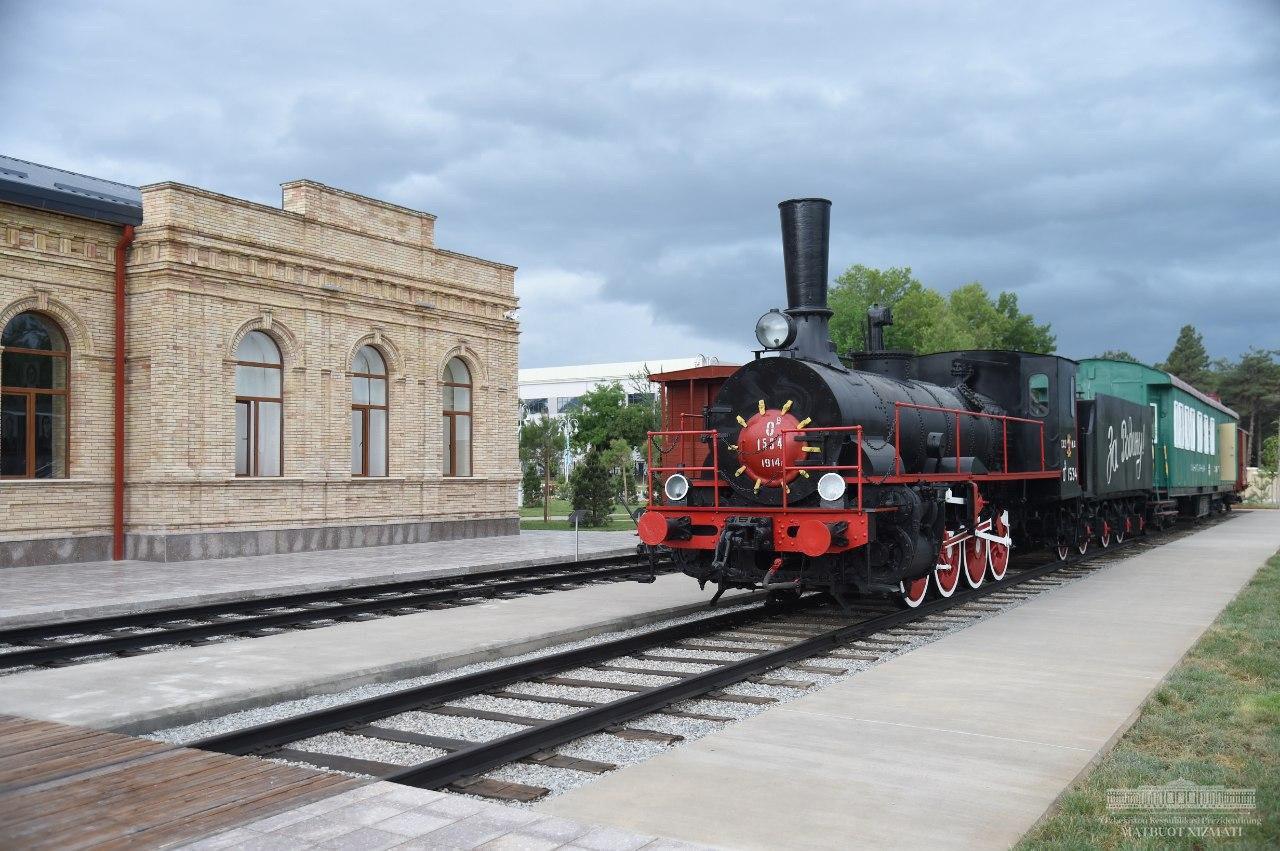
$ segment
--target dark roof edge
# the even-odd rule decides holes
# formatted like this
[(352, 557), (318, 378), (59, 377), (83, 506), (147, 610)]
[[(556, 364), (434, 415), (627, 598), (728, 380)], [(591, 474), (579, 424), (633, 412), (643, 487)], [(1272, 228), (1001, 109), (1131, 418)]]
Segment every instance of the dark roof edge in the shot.
[(125, 184), (39, 164), (17, 158), (0, 155), (0, 201), (106, 223), (124, 225), (140, 225), (143, 218), (141, 194), (137, 188)]

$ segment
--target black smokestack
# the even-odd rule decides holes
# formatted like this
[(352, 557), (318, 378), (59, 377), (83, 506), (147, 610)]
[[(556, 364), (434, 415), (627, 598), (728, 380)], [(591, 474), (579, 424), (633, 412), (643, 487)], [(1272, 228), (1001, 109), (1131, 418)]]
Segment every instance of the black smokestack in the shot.
[(794, 348), (800, 357), (832, 363), (839, 363), (829, 336), (828, 325), (831, 314), (827, 300), (830, 215), (831, 201), (817, 198), (788, 200), (779, 204), (782, 231), (784, 261), (788, 306), (787, 312), (797, 323), (797, 334)]

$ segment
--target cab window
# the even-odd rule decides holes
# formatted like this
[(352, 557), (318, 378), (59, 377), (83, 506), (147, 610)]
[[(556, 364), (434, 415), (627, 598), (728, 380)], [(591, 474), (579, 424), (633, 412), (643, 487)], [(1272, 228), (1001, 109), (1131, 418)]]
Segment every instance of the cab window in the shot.
[(1049, 411), (1049, 377), (1043, 373), (1037, 373), (1030, 376), (1029, 381), (1029, 406), (1031, 415), (1037, 417), (1045, 417)]

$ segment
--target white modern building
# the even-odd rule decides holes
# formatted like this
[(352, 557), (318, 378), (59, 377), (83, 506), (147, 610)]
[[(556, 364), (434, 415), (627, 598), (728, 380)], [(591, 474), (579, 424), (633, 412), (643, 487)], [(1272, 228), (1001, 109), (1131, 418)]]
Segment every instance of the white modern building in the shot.
[(574, 408), (583, 394), (599, 385), (617, 382), (627, 391), (630, 402), (642, 401), (651, 402), (658, 388), (647, 381), (647, 376), (655, 373), (699, 367), (719, 363), (718, 358), (702, 355), (692, 357), (674, 358), (659, 358), (643, 361), (520, 369), (518, 373), (518, 394), (524, 416), (549, 415), (560, 415)]
[[(718, 358), (702, 355), (692, 357), (674, 358), (658, 358), (642, 361), (519, 369), (518, 374), (518, 392), (521, 408), (521, 421), (529, 417), (562, 415), (572, 410), (586, 392), (602, 384), (619, 383), (627, 393), (629, 403), (652, 403), (658, 388), (647, 380), (647, 375), (720, 363)], [(563, 461), (562, 475), (566, 477), (572, 469), (576, 458), (573, 450), (566, 448)]]

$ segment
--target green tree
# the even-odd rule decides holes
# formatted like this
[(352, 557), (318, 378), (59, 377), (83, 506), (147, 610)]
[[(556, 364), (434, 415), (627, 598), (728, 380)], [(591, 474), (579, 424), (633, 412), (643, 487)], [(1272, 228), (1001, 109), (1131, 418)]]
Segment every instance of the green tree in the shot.
[(1107, 350), (1096, 356), (1098, 359), (1105, 359), (1135, 363), (1140, 363), (1136, 357), (1124, 350)]
[(1210, 361), (1201, 336), (1192, 325), (1183, 325), (1168, 358), (1158, 368), (1171, 373), (1201, 390), (1209, 386), (1210, 375), (1209, 370)]
[(610, 471), (603, 461), (601, 452), (593, 448), (588, 450), (584, 458), (576, 464), (570, 476), (571, 502), (573, 509), (587, 511), (586, 526), (602, 526), (607, 524), (613, 507), (613, 498)]
[(519, 450), (522, 464), (535, 470), (542, 482), (542, 502), (544, 509), (544, 522), (549, 521), (549, 504), (553, 479), (558, 475), (566, 440), (561, 422), (558, 418), (544, 416), (526, 421), (520, 427)]
[(1280, 414), (1280, 364), (1275, 359), (1280, 350), (1269, 350), (1253, 347), (1236, 362), (1221, 359), (1214, 364), (1213, 382), (1224, 403), (1241, 415), (1243, 427), (1249, 431), (1252, 437), (1251, 464), (1258, 465), (1264, 439), (1275, 432)]
[(619, 382), (597, 385), (580, 397), (580, 407), (568, 415), (572, 428), (571, 444), (579, 450), (595, 449), (605, 451), (615, 439), (621, 439), (634, 449), (640, 449), (647, 437), (647, 433), (657, 428), (657, 418), (653, 404), (627, 405), (627, 393)]
[(1277, 467), (1277, 450), (1280, 445), (1280, 436), (1272, 434), (1262, 442), (1261, 452), (1260, 467), (1280, 473), (1280, 468)]
[(970, 348), (1012, 349), (1042, 353), (1054, 352), (1056, 341), (1049, 324), (1037, 324), (1032, 316), (1019, 311), (1016, 294), (1002, 291), (994, 300), (981, 283), (972, 282), (956, 289), (947, 297), (921, 283), (908, 267), (881, 270), (855, 264), (837, 277), (830, 292), (829, 303), (832, 309), (831, 332), (838, 351), (861, 350), (865, 348), (865, 318), (868, 307), (874, 303), (891, 306), (894, 312), (894, 324), (885, 330), (885, 343), (888, 348), (907, 349), (921, 353)]
[(1056, 337), (1051, 331), (1051, 323), (1037, 324), (1031, 314), (1023, 313), (1019, 310), (1017, 294), (1003, 290), (997, 298), (996, 307), (1003, 320), (1001, 331), (1001, 344), (998, 348), (1042, 354), (1053, 354), (1056, 350)]
[(521, 483), (524, 505), (535, 507), (544, 504), (546, 495), (544, 492), (545, 486), (542, 475), (539, 470), (538, 465), (531, 463), (525, 463)]
[(610, 444), (608, 448), (601, 453), (603, 462), (615, 479), (616, 486), (614, 492), (620, 494), (624, 504), (629, 506), (634, 495), (634, 487), (633, 476), (635, 450), (624, 440), (616, 437)]
[(833, 312), (830, 325), (832, 340), (836, 343), (838, 351), (865, 350), (866, 311), (873, 304), (889, 305), (895, 308), (895, 324), (886, 329), (886, 346), (890, 348), (905, 348), (904, 323), (897, 319), (899, 304), (905, 296), (923, 291), (924, 287), (913, 275), (909, 267), (893, 268), (882, 270), (856, 264), (836, 278), (829, 294), (829, 305)]

